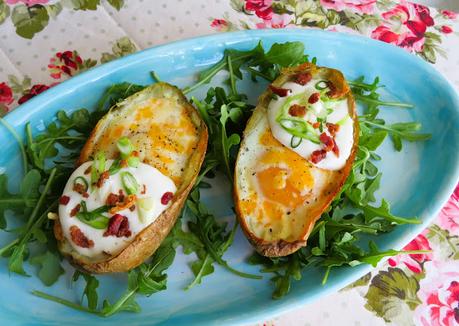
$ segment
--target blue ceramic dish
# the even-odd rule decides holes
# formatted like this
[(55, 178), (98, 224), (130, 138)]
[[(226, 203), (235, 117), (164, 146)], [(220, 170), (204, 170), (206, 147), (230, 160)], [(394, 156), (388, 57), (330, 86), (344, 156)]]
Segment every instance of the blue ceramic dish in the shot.
[[(156, 71), (162, 79), (183, 87), (191, 83), (195, 73), (219, 60), (225, 48), (250, 49), (261, 39), (266, 48), (277, 42), (304, 41), (307, 53), (318, 58), (318, 64), (339, 69), (351, 80), (363, 74), (370, 80), (379, 75), (389, 92), (385, 97), (416, 104), (412, 110), (388, 108), (382, 110), (386, 121), (420, 121), (425, 131), (433, 134), (432, 139), (426, 142), (407, 144), (401, 153), (396, 153), (388, 140), (378, 151), (384, 157), (379, 167), (383, 173), (382, 186), (378, 194), (392, 203), (393, 211), (400, 216), (418, 216), (423, 224), (398, 227), (394, 232), (377, 238), (376, 242), (382, 248), (401, 248), (425, 228), (444, 204), (457, 182), (459, 173), (459, 99), (452, 87), (430, 66), (413, 55), (390, 45), (365, 38), (335, 33), (289, 29), (285, 30), (248, 31), (215, 35), (182, 41), (146, 50), (98, 67), (56, 86), (26, 103), (5, 118), (22, 136), (25, 123), (30, 121), (34, 134), (41, 132), (54, 118), (57, 111), (63, 109), (70, 112), (83, 107), (92, 109), (104, 90), (112, 84), (124, 81), (145, 84), (151, 83), (150, 70)], [(81, 284), (70, 289), (70, 272), (60, 278), (58, 283), (47, 289), (35, 276), (29, 278), (8, 274), (5, 258), (0, 260), (0, 320), (11, 325), (59, 324), (70, 325), (77, 324), (104, 325), (115, 324), (144, 325), (153, 323), (176, 325), (180, 323), (191, 325), (256, 322), (317, 299), (326, 294), (340, 289), (370, 270), (370, 265), (332, 270), (326, 286), (320, 285), (324, 270), (310, 269), (304, 272), (302, 281), (294, 283), (290, 294), (280, 301), (271, 300), (272, 288), (267, 277), (260, 281), (239, 278), (217, 267), (215, 273), (205, 278), (204, 283), (186, 292), (182, 289), (191, 281), (192, 275), (186, 263), (191, 258), (179, 254), (169, 272), (168, 289), (149, 298), (138, 297), (143, 310), (138, 314), (124, 313), (105, 319), (76, 311), (31, 295), (30, 291), (37, 289), (75, 301), (80, 300)], [(0, 127), (1, 150), (0, 166), (5, 168), (14, 187), (20, 179), (19, 156), (16, 142), (6, 130)], [(257, 272), (257, 268), (248, 265), (243, 261), (252, 250), (244, 237), (240, 233), (225, 257), (232, 266), (247, 272)], [(228, 185), (222, 185), (205, 196), (215, 213), (220, 217), (231, 216), (231, 201)], [(101, 276), (101, 296), (108, 297), (113, 302), (125, 288), (123, 276)], [(255, 99), (265, 85), (255, 86), (239, 85), (241, 91), (250, 94)], [(0, 246), (8, 241), (9, 234), (1, 233)], [(32, 276), (35, 272), (32, 267), (27, 266)]]

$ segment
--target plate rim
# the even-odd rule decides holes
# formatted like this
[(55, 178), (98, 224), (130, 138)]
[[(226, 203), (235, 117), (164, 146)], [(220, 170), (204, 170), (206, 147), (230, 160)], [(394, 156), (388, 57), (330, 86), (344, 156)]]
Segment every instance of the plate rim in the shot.
[[(98, 66), (66, 80), (33, 98), (6, 115), (4, 119), (16, 129), (21, 126), (32, 116), (40, 113), (47, 104), (78, 90), (78, 86), (88, 81), (95, 81), (122, 69), (149, 59), (149, 55), (157, 51), (170, 52), (175, 48), (183, 49), (188, 46), (192, 46), (196, 49), (206, 47), (206, 43), (211, 42), (216, 43), (224, 49), (247, 41), (262, 40), (266, 38), (282, 35), (286, 35), (300, 39), (306, 37), (317, 37), (343, 41), (348, 41), (359, 44), (379, 48), (412, 61), (426, 71), (439, 79), (453, 102), (456, 109), (456, 113), (459, 117), (459, 97), (451, 82), (447, 79), (430, 64), (413, 54), (396, 46), (361, 35), (356, 35), (312, 29), (289, 28), (281, 29), (252, 30), (220, 33), (193, 37), (151, 47)], [(291, 300), (281, 301), (273, 307), (266, 308), (260, 307), (248, 312), (218, 320), (211, 320), (206, 323), (211, 324), (224, 321), (234, 324), (246, 324), (268, 319), (299, 307), (333, 293), (356, 280), (373, 269), (371, 265), (362, 265), (355, 268), (355, 272), (348, 276), (342, 278), (330, 286), (324, 288), (320, 291), (321, 295), (308, 295), (298, 296)], [(431, 209), (432, 213), (419, 224), (409, 230), (403, 235), (392, 241), (394, 249), (398, 250), (402, 248), (419, 234), (419, 232), (432, 222), (442, 208), (449, 199), (459, 180), (459, 163), (452, 172), (451, 177), (437, 195), (445, 200), (435, 202)], [(457, 151), (455, 160), (459, 162), (459, 151)], [(24, 138), (22, 130), (19, 137)], [(201, 42), (202, 46), (195, 46)], [(160, 323), (167, 322), (167, 319)], [(306, 54), (308, 49), (306, 44), (306, 50)]]

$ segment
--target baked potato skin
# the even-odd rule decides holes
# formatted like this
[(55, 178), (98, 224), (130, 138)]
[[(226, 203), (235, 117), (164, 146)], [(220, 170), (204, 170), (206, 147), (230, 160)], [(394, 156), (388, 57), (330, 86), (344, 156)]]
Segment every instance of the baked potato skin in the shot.
[[(318, 67), (313, 64), (306, 63), (295, 67), (283, 69), (280, 76), (272, 82), (273, 86), (280, 87), (285, 83), (293, 80), (298, 73), (305, 72), (310, 72), (313, 77), (320, 74), (322, 78), (332, 81), (338, 88), (333, 98), (347, 97), (349, 108), (349, 114), (354, 122), (353, 139), (354, 141), (351, 153), (342, 169), (335, 171), (336, 177), (334, 177), (329, 186), (332, 191), (327, 191), (327, 196), (318, 210), (320, 213), (309, 217), (310, 223), (304, 228), (300, 238), (293, 241), (286, 241), (282, 239), (273, 241), (268, 241), (256, 236), (250, 229), (245, 218), (241, 205), (242, 201), (239, 195), (238, 186), (239, 178), (238, 167), (238, 163), (245, 140), (261, 118), (267, 114), (267, 109), (273, 94), (269, 88), (259, 97), (258, 104), (247, 124), (236, 163), (234, 176), (233, 199), (234, 197), (236, 215), (243, 231), (249, 241), (258, 253), (267, 257), (282, 257), (293, 253), (302, 247), (306, 246), (308, 237), (318, 219), (320, 219), (322, 212), (327, 208), (338, 193), (345, 182), (351, 171), (358, 146), (359, 132), (358, 122), (355, 102), (350, 89), (341, 72), (334, 69), (323, 67)], [(284, 146), (279, 141), (279, 146)]]
[[(126, 272), (138, 266), (152, 255), (157, 249), (173, 227), (186, 201), (187, 196), (193, 187), (200, 170), (207, 149), (208, 133), (206, 125), (201, 119), (197, 111), (187, 100), (179, 89), (166, 83), (157, 83), (125, 100), (128, 101), (142, 92), (150, 92), (153, 96), (160, 97), (167, 91), (167, 98), (173, 98), (182, 105), (196, 129), (198, 139), (188, 160), (185, 168), (181, 172), (180, 181), (170, 207), (163, 212), (155, 221), (139, 233), (130, 244), (119, 253), (103, 261), (93, 261), (77, 253), (63, 235), (59, 219), (55, 220), (54, 231), (58, 243), (58, 247), (61, 252), (75, 267), (91, 273), (101, 273)], [(123, 110), (123, 106), (114, 106), (97, 124), (83, 148), (77, 162), (77, 166), (91, 159), (96, 150), (101, 150), (97, 147), (98, 141), (97, 136), (103, 128), (110, 128), (110, 119), (112, 114), (118, 110)], [(103, 152), (108, 158), (115, 158), (113, 148)], [(154, 166), (146, 156), (143, 162)], [(113, 139), (114, 145), (118, 139)]]

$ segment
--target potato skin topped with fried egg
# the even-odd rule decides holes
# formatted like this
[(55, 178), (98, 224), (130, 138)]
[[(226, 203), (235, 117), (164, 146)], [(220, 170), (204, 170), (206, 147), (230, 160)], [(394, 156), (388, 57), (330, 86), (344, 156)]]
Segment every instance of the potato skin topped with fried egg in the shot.
[[(260, 97), (258, 104), (247, 124), (235, 167), (234, 195), (236, 212), (245, 235), (260, 254), (270, 257), (286, 256), (306, 245), (307, 239), (316, 222), (342, 187), (351, 170), (358, 142), (358, 125), (353, 96), (341, 72), (330, 68), (318, 67), (312, 64), (303, 64), (299, 66), (283, 70), (281, 74)], [(322, 95), (325, 100), (340, 101), (341, 108), (345, 103), (352, 127), (343, 130), (351, 131), (352, 147), (348, 151), (344, 166), (334, 169), (321, 168), (313, 154), (320, 151), (324, 153), (322, 160), (327, 154), (332, 158), (340, 153), (325, 150), (325, 145), (320, 142), (314, 143), (316, 135), (312, 134), (311, 146), (320, 148), (305, 158), (295, 151), (295, 147), (283, 144), (273, 136), (269, 111), (272, 107), (271, 102), (281, 97), (285, 97), (287, 102), (289, 91), (282, 87), (294, 83), (305, 85), (316, 78), (325, 81), (331, 86), (322, 91), (320, 95), (306, 94), (306, 104), (292, 104), (288, 114), (297, 115), (299, 111), (303, 116)], [(316, 130), (317, 134), (324, 133), (318, 139), (330, 138), (330, 133)], [(317, 121), (308, 121), (311, 125), (315, 125)]]
[[(175, 185), (169, 189), (153, 189), (169, 195), (165, 208), (158, 216), (151, 217), (152, 222), (140, 230), (125, 229), (130, 234), (123, 236), (112, 234), (110, 229), (85, 234), (75, 226), (71, 227), (72, 240), (64, 235), (70, 231), (63, 232), (63, 225), (58, 218), (53, 226), (59, 249), (76, 266), (86, 271), (94, 273), (125, 272), (139, 265), (153, 254), (173, 227), (199, 172), (206, 152), (208, 136), (207, 128), (196, 110), (179, 89), (166, 83), (158, 83), (148, 87), (117, 104), (98, 122), (82, 150), (76, 167), (94, 159), (95, 154), (102, 154), (109, 161), (118, 159), (120, 154), (116, 142), (121, 138), (127, 138), (132, 144), (141, 163), (153, 168)], [(102, 258), (86, 256), (82, 254), (87, 248), (96, 247), (97, 241), (107, 241), (110, 236), (130, 243), (121, 250), (116, 250)], [(76, 250), (72, 235), (80, 239), (81, 250)], [(150, 182), (148, 187), (161, 187), (162, 182)], [(137, 218), (137, 214), (124, 214), (123, 219)], [(116, 179), (112, 181), (117, 175), (109, 177), (107, 182), (120, 183)], [(146, 196), (151, 189), (145, 189), (138, 196)], [(140, 184), (147, 182), (151, 175), (143, 180), (137, 179)], [(88, 190), (88, 202), (95, 195)], [(99, 238), (89, 238), (99, 233), (104, 235)], [(68, 220), (77, 219), (77, 216), (69, 215)], [(69, 196), (62, 196), (68, 199), (60, 205), (69, 203)], [(118, 215), (110, 212), (110, 220)], [(136, 211), (138, 202), (132, 209)], [(131, 227), (136, 222), (131, 220)], [(100, 193), (101, 188), (94, 190)]]

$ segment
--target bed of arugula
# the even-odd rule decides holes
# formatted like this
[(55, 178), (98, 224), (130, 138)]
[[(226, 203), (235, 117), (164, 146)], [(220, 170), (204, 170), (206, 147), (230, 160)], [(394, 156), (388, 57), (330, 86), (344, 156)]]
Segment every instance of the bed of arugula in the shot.
[[(403, 122), (388, 124), (378, 116), (380, 106), (411, 108), (410, 104), (384, 102), (377, 91), (382, 87), (378, 78), (369, 84), (363, 77), (350, 82), (355, 99), (366, 108), (359, 118), (360, 136), (358, 152), (350, 175), (341, 191), (315, 226), (308, 240), (308, 246), (287, 257), (271, 259), (254, 254), (246, 261), (260, 266), (260, 274), (254, 275), (235, 270), (223, 257), (233, 242), (238, 225), (230, 227), (211, 214), (200, 198), (200, 190), (211, 186), (206, 180), (221, 172), (231, 181), (238, 147), (245, 124), (254, 107), (238, 89), (237, 82), (248, 77), (254, 82), (270, 82), (278, 76), (282, 68), (308, 62), (310, 58), (304, 54), (304, 45), (298, 41), (273, 45), (268, 51), (260, 44), (248, 51), (226, 50), (222, 60), (199, 74), (197, 83), (183, 89), (185, 95), (200, 87), (208, 87), (206, 98), (191, 98), (209, 128), (209, 143), (205, 161), (197, 182), (186, 203), (186, 218), (180, 218), (172, 231), (151, 259), (128, 273), (127, 290), (118, 298), (98, 298), (98, 277), (75, 270), (72, 281), (82, 279), (85, 283), (80, 302), (74, 302), (39, 291), (32, 291), (34, 295), (86, 312), (106, 317), (122, 311), (138, 312), (142, 309), (136, 301), (138, 295), (149, 296), (167, 288), (167, 270), (174, 260), (179, 245), (187, 255), (194, 253), (196, 258), (190, 265), (194, 277), (184, 291), (202, 283), (206, 276), (213, 273), (216, 264), (237, 276), (255, 279), (270, 278), (273, 285), (273, 298), (278, 299), (286, 295), (308, 266), (321, 266), (324, 272), (323, 283), (327, 281), (331, 269), (343, 266), (354, 266), (365, 263), (375, 266), (384, 257), (399, 254), (396, 250), (380, 251), (372, 240), (366, 249), (361, 247), (360, 235), (374, 236), (391, 231), (396, 225), (421, 222), (417, 219), (396, 216), (391, 213), (389, 203), (384, 199), (377, 205), (374, 193), (379, 187), (382, 175), (374, 163), (382, 158), (375, 151), (386, 138), (390, 138), (396, 151), (401, 151), (404, 141), (425, 141), (431, 136), (419, 132), (421, 125), (415, 122)], [(9, 272), (29, 276), (24, 269), (25, 261), (36, 266), (37, 275), (47, 287), (55, 283), (64, 272), (52, 229), (58, 199), (74, 167), (74, 162), (87, 136), (100, 118), (112, 105), (141, 90), (144, 86), (126, 83), (111, 85), (103, 95), (94, 111), (80, 109), (69, 115), (62, 111), (58, 112), (55, 121), (47, 126), (46, 131), (38, 135), (32, 135), (30, 125), (26, 125), (26, 140), (22, 140), (4, 120), (0, 121), (15, 137), (20, 148), (24, 173), (18, 193), (9, 193), (8, 188), (9, 181), (6, 174), (0, 174), (0, 229), (13, 235), (14, 239), (0, 249), (0, 255), (8, 260)], [(225, 70), (229, 79), (219, 87), (209, 87), (212, 77)], [(159, 78), (152, 72), (153, 79)]]

